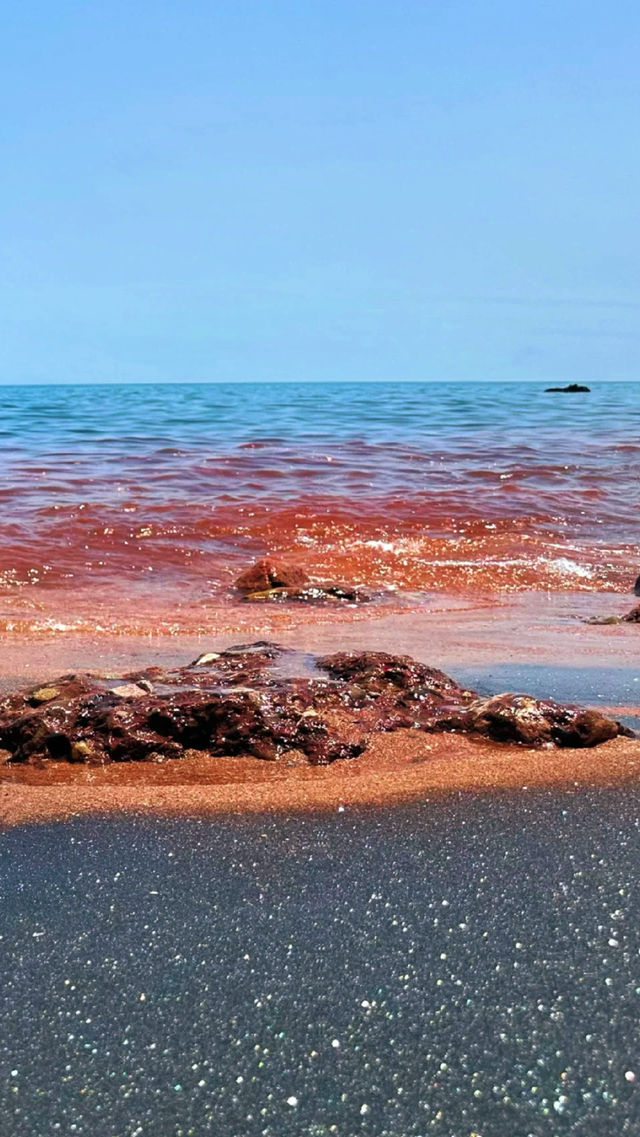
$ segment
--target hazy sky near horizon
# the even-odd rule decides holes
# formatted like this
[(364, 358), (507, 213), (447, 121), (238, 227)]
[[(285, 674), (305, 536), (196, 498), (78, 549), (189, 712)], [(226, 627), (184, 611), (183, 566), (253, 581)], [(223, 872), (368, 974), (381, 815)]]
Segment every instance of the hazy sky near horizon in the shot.
[(2, 9), (0, 54), (3, 91), (0, 294), (0, 383), (150, 380), (516, 379), (590, 381), (640, 377), (639, 201), (640, 8), (635, 2), (475, 0), (131, 0), (25, 0)]

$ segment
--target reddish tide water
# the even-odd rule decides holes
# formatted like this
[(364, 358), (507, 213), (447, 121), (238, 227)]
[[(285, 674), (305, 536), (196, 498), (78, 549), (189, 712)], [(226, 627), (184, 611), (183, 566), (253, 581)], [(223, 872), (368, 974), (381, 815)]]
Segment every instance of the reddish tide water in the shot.
[(46, 388), (3, 388), (3, 477), (0, 486), (0, 630), (51, 634), (71, 628), (95, 628), (114, 633), (192, 632), (207, 629), (222, 611), (229, 622), (240, 603), (231, 586), (240, 569), (265, 553), (296, 559), (319, 579), (340, 579), (382, 589), (390, 605), (416, 604), (426, 594), (511, 592), (529, 589), (627, 591), (640, 567), (637, 520), (640, 465), (640, 390), (636, 384), (604, 384), (585, 395), (546, 394), (543, 385), (348, 384)]

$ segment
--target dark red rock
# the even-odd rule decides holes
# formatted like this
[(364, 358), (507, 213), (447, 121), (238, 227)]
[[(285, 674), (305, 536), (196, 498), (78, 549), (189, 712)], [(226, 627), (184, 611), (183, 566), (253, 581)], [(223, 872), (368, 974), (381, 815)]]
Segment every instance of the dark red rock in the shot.
[(367, 734), (380, 730), (469, 731), (495, 740), (533, 745), (592, 746), (629, 731), (599, 712), (509, 693), (482, 700), (442, 672), (410, 658), (382, 652), (342, 652), (318, 658), (263, 641), (206, 654), (189, 666), (168, 670), (153, 668), (123, 676), (65, 675), (48, 684), (12, 694), (0, 702), (0, 751), (9, 752), (9, 761), (39, 764), (50, 760), (89, 763), (121, 761), (159, 761), (181, 758), (187, 750), (205, 751), (212, 756), (251, 755), (258, 759), (275, 761), (293, 751), (315, 765), (356, 757), (365, 747)]
[(265, 558), (258, 561), (242, 573), (235, 582), (235, 587), (241, 592), (245, 594), (269, 592), (274, 589), (286, 588), (299, 589), (305, 586), (309, 580), (308, 574), (299, 566)]
[(636, 605), (630, 612), (625, 615), (621, 617), (622, 622), (640, 623), (640, 605)]
[(452, 679), (443, 672), (420, 663), (409, 656), (397, 656), (385, 652), (366, 651), (362, 652), (341, 652), (317, 658), (318, 667), (335, 677), (356, 684), (367, 694), (378, 694), (391, 688), (411, 694), (414, 698), (426, 692), (441, 695), (469, 695)]
[(235, 586), (247, 602), (292, 602), (312, 604), (344, 603), (349, 604), (370, 603), (374, 598), (373, 594), (361, 587), (340, 582), (312, 582), (305, 570), (299, 566), (278, 562), (264, 557), (244, 572), (236, 579)]
[(334, 604), (338, 603), (351, 604), (369, 603), (374, 599), (374, 595), (359, 586), (355, 586), (340, 584), (324, 584), (312, 583), (300, 588), (283, 587), (273, 588), (266, 592), (249, 593), (243, 597), (246, 601), (257, 602), (291, 602), (313, 604)]
[(524, 695), (505, 693), (472, 703), (465, 714), (469, 728), (497, 741), (506, 742), (516, 742), (536, 746), (549, 743), (562, 747), (588, 747), (600, 744), (625, 732), (618, 723), (595, 710), (569, 705), (560, 705), (551, 700), (543, 700)]

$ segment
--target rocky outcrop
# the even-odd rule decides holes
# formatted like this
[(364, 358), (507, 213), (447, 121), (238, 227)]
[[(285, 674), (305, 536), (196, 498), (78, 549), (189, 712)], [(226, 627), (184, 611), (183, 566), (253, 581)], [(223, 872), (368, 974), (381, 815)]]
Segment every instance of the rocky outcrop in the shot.
[(482, 699), (439, 670), (407, 657), (381, 652), (341, 652), (320, 657), (289, 651), (265, 640), (217, 652), (204, 653), (190, 666), (167, 670), (155, 668), (119, 676), (71, 674), (8, 696), (0, 704), (0, 751), (6, 751), (8, 763), (158, 761), (176, 759), (193, 750), (216, 756), (248, 755), (268, 762), (290, 757), (316, 765), (358, 757), (372, 732), (405, 729), (428, 731), (458, 731), (523, 745), (592, 746), (629, 731), (596, 711), (508, 693)]

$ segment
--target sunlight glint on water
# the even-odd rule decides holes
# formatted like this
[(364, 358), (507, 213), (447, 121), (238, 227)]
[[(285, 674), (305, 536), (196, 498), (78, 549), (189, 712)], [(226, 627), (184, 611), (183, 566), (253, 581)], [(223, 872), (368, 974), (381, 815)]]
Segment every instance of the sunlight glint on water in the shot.
[(637, 513), (640, 478), (640, 415), (637, 384), (603, 384), (585, 395), (545, 394), (544, 384), (237, 384), (2, 388), (3, 479), (0, 488), (0, 585), (9, 599), (25, 589), (47, 606), (51, 589), (71, 609), (97, 587), (155, 608), (173, 595), (198, 601), (214, 594), (223, 605), (238, 569), (263, 553), (283, 553), (303, 560), (317, 576), (335, 576), (375, 586), (417, 591), (433, 589), (620, 588), (637, 553)]

